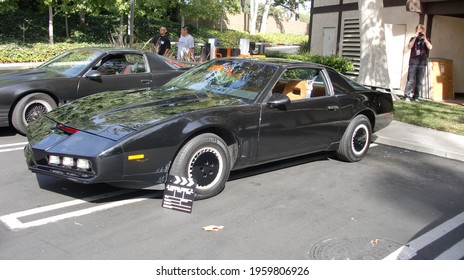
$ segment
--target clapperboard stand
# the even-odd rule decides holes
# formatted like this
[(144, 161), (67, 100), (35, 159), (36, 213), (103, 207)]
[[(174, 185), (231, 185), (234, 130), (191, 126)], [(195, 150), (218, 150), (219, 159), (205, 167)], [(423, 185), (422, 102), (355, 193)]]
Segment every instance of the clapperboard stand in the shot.
[(190, 213), (192, 212), (196, 184), (193, 179), (177, 176), (169, 175), (164, 192), (162, 207), (174, 210)]

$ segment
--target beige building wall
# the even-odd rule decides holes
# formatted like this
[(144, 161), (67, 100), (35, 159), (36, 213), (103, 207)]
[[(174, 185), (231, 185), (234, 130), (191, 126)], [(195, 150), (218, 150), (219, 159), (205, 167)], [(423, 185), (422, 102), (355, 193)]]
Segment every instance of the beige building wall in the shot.
[(404, 91), (406, 84), (410, 51), (407, 46), (411, 37), (415, 36), (415, 28), (419, 21), (419, 15), (417, 14), (406, 11), (405, 7), (390, 7), (384, 8), (384, 12), (383, 14), (386, 32), (388, 64), (391, 81), (391, 88), (398, 89)]
[(314, 3), (314, 7), (321, 7), (333, 5), (337, 5), (340, 4), (340, 0), (325, 0), (323, 1), (315, 1)]
[[(403, 5), (399, 7), (389, 7), (385, 8), (383, 13), (387, 43), (387, 49), (388, 65), (391, 81), (390, 87), (404, 91), (406, 83), (410, 51), (407, 46), (409, 39), (415, 35), (415, 27), (419, 22), (420, 18), (419, 14), (407, 11)], [(464, 53), (462, 49), (464, 45), (461, 34), (464, 34), (464, 20), (459, 18), (440, 16), (434, 16), (432, 24), (431, 37), (433, 48), (430, 53), (430, 58), (440, 58), (453, 60), (453, 77), (454, 91), (460, 93), (464, 93), (464, 79), (460, 79), (459, 74), (464, 72)], [(313, 20), (313, 26), (311, 42), (311, 52), (318, 54), (322, 54), (323, 50), (323, 31), (324, 27), (338, 27), (338, 13), (334, 12), (335, 13), (315, 14)], [(359, 11), (347, 11), (342, 13), (342, 23), (340, 33), (340, 38), (339, 53), (342, 53), (343, 27), (344, 19), (359, 18)], [(325, 6), (339, 4), (338, 0), (335, 1), (329, 0), (327, 1), (316, 1), (315, 6)], [(357, 0), (344, 0), (343, 3), (357, 2)], [(425, 17), (425, 23), (427, 26), (428, 17)]]
[(464, 33), (464, 20), (456, 18), (443, 16), (436, 16), (433, 18), (432, 29), (432, 38), (431, 38), (433, 47), (430, 53), (430, 58), (441, 58), (453, 60), (453, 77), (454, 91), (460, 93), (464, 93), (464, 81), (463, 77), (464, 69), (464, 44), (462, 36)]
[[(273, 17), (269, 17), (267, 23), (266, 33), (279, 33), (298, 34), (309, 35), (309, 23), (302, 22), (298, 21), (283, 21), (282, 24), (278, 24)], [(237, 14), (235, 15), (228, 15), (227, 20), (224, 27), (228, 29), (235, 30), (244, 31), (245, 27), (244, 14)]]
[(323, 34), (324, 28), (335, 28), (335, 31), (338, 32), (338, 13), (328, 13), (324, 14), (315, 14), (313, 19), (313, 23), (311, 43), (311, 53), (322, 54), (323, 52)]

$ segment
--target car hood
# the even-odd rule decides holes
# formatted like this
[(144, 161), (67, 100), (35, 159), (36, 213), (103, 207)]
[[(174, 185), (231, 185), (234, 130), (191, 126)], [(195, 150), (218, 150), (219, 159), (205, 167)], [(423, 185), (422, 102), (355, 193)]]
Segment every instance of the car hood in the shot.
[(35, 80), (40, 79), (45, 79), (61, 77), (66, 77), (65, 75), (50, 71), (48, 71), (38, 68), (33, 68), (35, 69), (17, 70), (0, 73), (0, 86), (4, 86), (8, 85), (15, 84), (22, 82)]
[(242, 101), (225, 95), (218, 95), (190, 90), (182, 89), (157, 89), (155, 90), (117, 91), (100, 93), (76, 100), (45, 115), (45, 117), (54, 122), (83, 131), (111, 139), (116, 140), (145, 127), (171, 117), (193, 111), (220, 106), (226, 106), (242, 104)]

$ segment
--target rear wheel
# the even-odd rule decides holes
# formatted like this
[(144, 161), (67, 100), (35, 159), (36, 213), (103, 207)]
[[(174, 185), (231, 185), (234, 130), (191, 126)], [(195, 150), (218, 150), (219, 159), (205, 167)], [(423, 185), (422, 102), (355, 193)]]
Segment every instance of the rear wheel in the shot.
[(15, 129), (20, 133), (24, 135), (26, 134), (26, 128), (29, 123), (36, 119), (43, 114), (48, 112), (57, 107), (57, 105), (53, 99), (49, 96), (43, 93), (32, 93), (22, 98), (16, 105), (13, 111), (12, 116), (12, 124)]
[(203, 199), (212, 197), (220, 193), (224, 188), (229, 176), (231, 165), (231, 157), (226, 143), (221, 138), (214, 134), (210, 133), (206, 133), (194, 137), (181, 148), (172, 165), (170, 171), (170, 175), (184, 177), (193, 179), (197, 185), (195, 192), (195, 199)]
[(348, 126), (340, 142), (339, 148), (337, 151), (337, 155), (340, 159), (345, 161), (352, 162), (360, 161), (366, 154), (369, 148), (371, 137), (372, 130), (370, 121), (366, 116), (362, 115), (357, 115), (351, 122)]

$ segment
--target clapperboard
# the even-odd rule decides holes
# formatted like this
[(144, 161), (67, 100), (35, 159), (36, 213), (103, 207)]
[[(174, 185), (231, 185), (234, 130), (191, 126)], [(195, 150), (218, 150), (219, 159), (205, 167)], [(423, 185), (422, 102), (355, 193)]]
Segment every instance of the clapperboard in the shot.
[(167, 183), (165, 189), (162, 203), (162, 207), (179, 211), (191, 213), (193, 205), (194, 195), (196, 184), (193, 180), (188, 178), (177, 176), (173, 176), (169, 175)]

